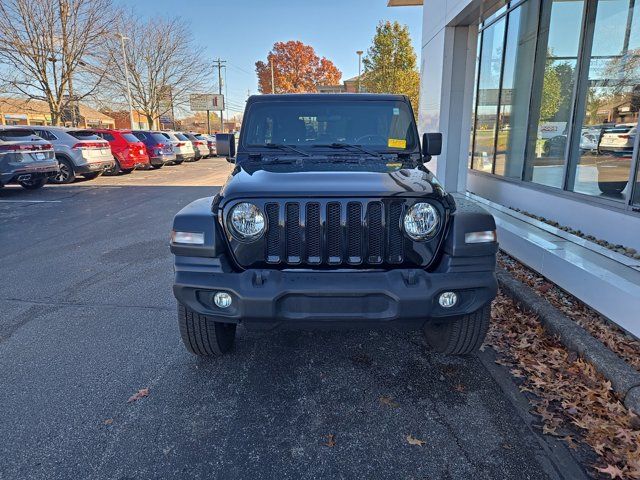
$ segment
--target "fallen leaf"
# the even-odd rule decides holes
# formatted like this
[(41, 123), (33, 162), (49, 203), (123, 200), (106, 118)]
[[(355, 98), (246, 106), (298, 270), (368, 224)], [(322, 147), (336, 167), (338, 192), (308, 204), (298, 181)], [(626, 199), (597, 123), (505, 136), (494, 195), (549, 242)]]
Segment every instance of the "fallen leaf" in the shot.
[(149, 388), (142, 388), (128, 399), (128, 403), (131, 403), (136, 401), (142, 398), (149, 396), (150, 391)]
[(335, 439), (335, 435), (333, 434), (327, 434), (329, 435), (325, 435), (325, 438), (328, 440), (322, 445), (332, 448), (336, 445)]
[(411, 445), (419, 446), (422, 447), (426, 442), (422, 440), (415, 438), (410, 434), (406, 436), (406, 441)]
[(379, 398), (379, 402), (384, 405), (388, 406), (392, 408), (397, 408), (399, 407), (399, 403), (395, 401), (392, 397), (388, 396), (382, 396)]
[(110, 418), (103, 421), (104, 425), (111, 425), (113, 424), (113, 420), (114, 419)]
[(465, 385), (461, 384), (458, 384), (454, 386), (454, 390), (460, 393), (464, 393), (466, 390), (466, 389)]
[(617, 466), (613, 465), (609, 465), (605, 468), (596, 467), (596, 471), (597, 470), (602, 473), (609, 475), (611, 479), (613, 479), (618, 478), (623, 479), (623, 471), (618, 468)]

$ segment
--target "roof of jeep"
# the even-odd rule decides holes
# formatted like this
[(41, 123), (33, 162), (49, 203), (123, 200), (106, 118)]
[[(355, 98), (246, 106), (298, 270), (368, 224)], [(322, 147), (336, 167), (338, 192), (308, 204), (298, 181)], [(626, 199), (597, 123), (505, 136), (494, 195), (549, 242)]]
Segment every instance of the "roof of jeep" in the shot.
[(351, 101), (355, 100), (362, 101), (382, 100), (401, 101), (407, 101), (407, 97), (403, 95), (391, 94), (354, 93), (339, 93), (335, 94), (325, 93), (297, 93), (295, 94), (273, 94), (253, 95), (247, 100), (250, 102), (288, 101), (312, 100), (331, 101)]

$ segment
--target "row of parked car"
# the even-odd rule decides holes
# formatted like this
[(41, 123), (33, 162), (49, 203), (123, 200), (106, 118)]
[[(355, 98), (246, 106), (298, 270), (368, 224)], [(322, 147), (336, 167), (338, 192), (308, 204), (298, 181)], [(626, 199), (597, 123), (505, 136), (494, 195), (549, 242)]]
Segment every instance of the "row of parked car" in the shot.
[(167, 164), (179, 164), (217, 155), (215, 136), (189, 132), (138, 130), (85, 129), (43, 126), (0, 126), (0, 187), (14, 182), (27, 189), (39, 189), (48, 182), (62, 184), (72, 183), (79, 175), (90, 180), (102, 174), (114, 175), (131, 173), (135, 169), (158, 169)]

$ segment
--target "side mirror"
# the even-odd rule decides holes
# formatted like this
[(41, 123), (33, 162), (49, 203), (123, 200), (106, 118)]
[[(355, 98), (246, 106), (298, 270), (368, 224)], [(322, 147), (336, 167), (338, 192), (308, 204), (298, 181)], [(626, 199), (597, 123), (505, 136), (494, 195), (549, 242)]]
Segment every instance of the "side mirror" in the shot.
[(422, 151), (425, 163), (430, 160), (432, 156), (436, 156), (441, 154), (442, 146), (442, 133), (423, 133)]
[(217, 133), (216, 136), (216, 148), (217, 154), (221, 156), (225, 156), (227, 161), (234, 164), (234, 159), (236, 155), (235, 135), (231, 134), (225, 133)]

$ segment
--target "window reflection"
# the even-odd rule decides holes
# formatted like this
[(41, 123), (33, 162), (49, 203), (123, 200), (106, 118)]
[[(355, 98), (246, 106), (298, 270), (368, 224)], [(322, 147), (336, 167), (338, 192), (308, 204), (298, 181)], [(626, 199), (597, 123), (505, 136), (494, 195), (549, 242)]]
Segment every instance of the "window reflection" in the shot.
[(494, 173), (512, 178), (521, 178), (525, 152), (531, 83), (533, 74), (533, 68), (535, 53), (538, 7), (538, 0), (529, 0), (509, 13), (499, 111)]
[(498, 101), (505, 29), (505, 16), (484, 30), (482, 41), (476, 113), (473, 168), (480, 171), (492, 172), (493, 164)]
[(546, 56), (539, 66), (533, 91), (534, 119), (532, 124), (535, 129), (530, 131), (529, 158), (525, 172), (525, 180), (554, 187), (562, 187), (567, 133), (572, 107), (573, 91), (576, 79), (577, 64), (584, 4), (583, 0), (554, 0), (551, 4), (547, 4), (542, 16), (539, 37), (541, 52), (546, 52)]
[(593, 40), (589, 62), (588, 77), (585, 90), (581, 95), (585, 102), (576, 124), (581, 125), (580, 144), (573, 154), (579, 158), (573, 171), (573, 191), (590, 195), (603, 196), (620, 200), (624, 199), (623, 192), (628, 186), (633, 153), (637, 130), (638, 112), (640, 104), (640, 30), (637, 25), (640, 20), (640, 7), (634, 7), (634, 0), (609, 0), (597, 2)]

